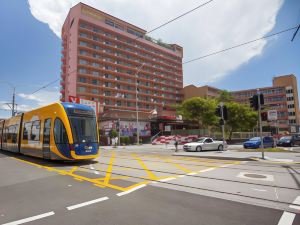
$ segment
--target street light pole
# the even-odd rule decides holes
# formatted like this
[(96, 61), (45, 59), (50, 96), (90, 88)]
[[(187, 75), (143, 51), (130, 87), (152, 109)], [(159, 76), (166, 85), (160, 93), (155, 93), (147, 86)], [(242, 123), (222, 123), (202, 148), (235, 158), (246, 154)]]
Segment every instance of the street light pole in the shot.
[(222, 101), (220, 104), (221, 108), (221, 112), (222, 126), (221, 125), (222, 129), (222, 133), (223, 145), (223, 151), (225, 148), (225, 127), (224, 112), (224, 104)]
[(142, 64), (138, 69), (135, 75), (136, 85), (136, 116), (137, 132), (137, 144), (138, 146), (140, 142), (139, 139), (139, 121), (138, 106), (138, 74), (144, 65), (146, 63), (142, 63)]

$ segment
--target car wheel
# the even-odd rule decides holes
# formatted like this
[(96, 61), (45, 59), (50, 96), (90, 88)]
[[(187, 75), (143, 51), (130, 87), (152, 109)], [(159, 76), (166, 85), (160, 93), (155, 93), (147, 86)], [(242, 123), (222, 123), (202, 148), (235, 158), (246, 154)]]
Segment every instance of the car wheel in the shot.
[(223, 151), (224, 149), (223, 145), (219, 145), (218, 148), (219, 151)]
[(291, 141), (290, 146), (290, 147), (294, 147), (294, 145)]
[(201, 146), (197, 146), (196, 148), (196, 152), (202, 151), (202, 150)]

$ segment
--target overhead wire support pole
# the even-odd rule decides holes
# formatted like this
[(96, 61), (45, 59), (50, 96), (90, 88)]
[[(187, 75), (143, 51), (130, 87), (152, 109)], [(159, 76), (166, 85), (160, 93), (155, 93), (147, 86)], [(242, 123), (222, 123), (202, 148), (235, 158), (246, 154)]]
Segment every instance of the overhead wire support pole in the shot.
[(293, 35), (292, 39), (291, 40), (292, 43), (297, 34), (300, 28), (300, 23), (297, 29)]
[(221, 125), (222, 129), (222, 135), (223, 147), (223, 151), (225, 148), (225, 127), (224, 112), (224, 104), (222, 101), (220, 104), (221, 108), (221, 112), (222, 126)]

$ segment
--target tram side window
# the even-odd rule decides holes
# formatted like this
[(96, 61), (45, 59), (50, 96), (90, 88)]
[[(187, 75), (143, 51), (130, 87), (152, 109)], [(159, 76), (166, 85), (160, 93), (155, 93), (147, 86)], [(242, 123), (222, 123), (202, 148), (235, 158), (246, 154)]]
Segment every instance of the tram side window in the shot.
[(8, 128), (6, 128), (4, 129), (3, 138), (3, 142), (5, 142), (6, 143), (8, 139)]
[(28, 140), (29, 135), (30, 137), (31, 132), (32, 122), (28, 122), (24, 124), (23, 133), (23, 140)]
[(64, 125), (60, 119), (56, 119), (55, 121), (54, 128), (54, 135), (56, 144), (67, 144), (69, 143), (67, 133)]
[(34, 121), (32, 124), (31, 134), (30, 136), (30, 140), (35, 141), (39, 141), (40, 139), (40, 121)]
[(17, 137), (18, 129), (18, 125), (14, 125), (13, 127), (12, 125), (12, 135), (11, 133), (12, 137), (12, 143), (17, 143)]

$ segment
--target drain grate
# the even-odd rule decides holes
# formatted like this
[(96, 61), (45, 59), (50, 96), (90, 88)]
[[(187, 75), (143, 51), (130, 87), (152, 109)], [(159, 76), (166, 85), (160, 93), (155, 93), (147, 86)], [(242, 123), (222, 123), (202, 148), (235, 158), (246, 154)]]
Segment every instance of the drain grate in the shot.
[(244, 174), (245, 177), (254, 178), (261, 179), (263, 179), (268, 178), (266, 176), (258, 174)]

